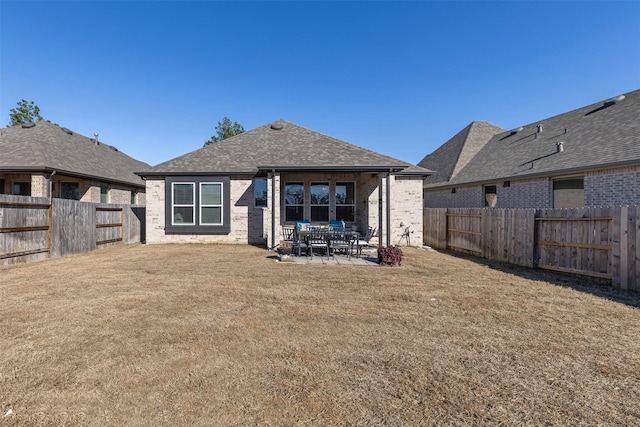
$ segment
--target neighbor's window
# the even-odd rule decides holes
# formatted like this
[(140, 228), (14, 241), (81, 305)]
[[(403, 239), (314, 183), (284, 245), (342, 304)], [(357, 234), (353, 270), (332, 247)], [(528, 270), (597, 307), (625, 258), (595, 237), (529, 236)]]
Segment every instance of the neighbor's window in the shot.
[(137, 190), (133, 190), (132, 188), (130, 195), (131, 196), (130, 201), (131, 204), (134, 205), (137, 203), (137, 194), (138, 194)]
[(352, 182), (337, 182), (335, 188), (336, 220), (340, 221), (351, 222), (355, 221), (355, 184)]
[(195, 209), (195, 183), (178, 183), (174, 182), (172, 185), (172, 225), (194, 225)]
[(31, 186), (30, 182), (14, 182), (13, 187), (13, 195), (30, 196), (31, 194)]
[(222, 225), (223, 221), (222, 204), (222, 183), (212, 183), (204, 182), (200, 184), (200, 225)]
[(109, 203), (109, 189), (108, 185), (103, 184), (101, 185), (100, 186), (100, 202), (103, 203)]
[(304, 220), (304, 184), (300, 183), (287, 183), (285, 186), (285, 192), (284, 197), (285, 203), (285, 222), (292, 222)]
[(311, 183), (310, 188), (311, 216), (311, 222), (329, 222), (329, 183)]
[(495, 185), (484, 186), (485, 203), (485, 207), (495, 207), (497, 203), (497, 190)]
[(265, 178), (254, 178), (254, 206), (257, 208), (267, 207), (267, 190), (268, 192), (267, 179)]
[(570, 177), (572, 178), (553, 179), (553, 208), (561, 208), (584, 207), (584, 177)]
[(5, 194), (5, 181), (4, 179), (0, 179), (0, 194)]
[(65, 199), (76, 200), (80, 200), (79, 185), (77, 182), (60, 182), (60, 198)]

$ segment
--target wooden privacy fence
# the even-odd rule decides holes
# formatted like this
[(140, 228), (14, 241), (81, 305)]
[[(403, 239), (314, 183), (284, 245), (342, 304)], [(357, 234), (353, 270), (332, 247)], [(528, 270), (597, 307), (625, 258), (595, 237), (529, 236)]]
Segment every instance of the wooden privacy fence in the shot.
[(474, 208), (424, 209), (424, 244), (439, 249), (447, 249), (523, 266), (576, 274), (610, 280), (613, 286), (625, 289), (640, 291), (640, 261), (638, 250), (640, 243), (640, 206), (614, 206), (603, 207), (564, 209), (510, 209)]
[(26, 262), (92, 251), (99, 247), (107, 247), (119, 244), (141, 242), (144, 238), (144, 224), (145, 208), (140, 206), (89, 203), (62, 199), (53, 199), (0, 195), (0, 265), (21, 262)]

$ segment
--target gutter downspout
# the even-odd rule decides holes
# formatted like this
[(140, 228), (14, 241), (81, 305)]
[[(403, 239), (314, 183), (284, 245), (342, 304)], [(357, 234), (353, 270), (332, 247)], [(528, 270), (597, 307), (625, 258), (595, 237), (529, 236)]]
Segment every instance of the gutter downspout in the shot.
[(53, 192), (53, 177), (56, 173), (56, 171), (54, 169), (49, 176), (49, 201), (51, 204), (53, 196), (52, 190)]

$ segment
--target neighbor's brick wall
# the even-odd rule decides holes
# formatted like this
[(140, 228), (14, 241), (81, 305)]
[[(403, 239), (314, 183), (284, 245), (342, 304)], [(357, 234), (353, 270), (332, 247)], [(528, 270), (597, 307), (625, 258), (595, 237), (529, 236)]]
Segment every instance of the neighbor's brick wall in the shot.
[(456, 193), (452, 193), (450, 188), (446, 189), (425, 189), (424, 194), (424, 206), (427, 208), (454, 208), (477, 207), (484, 207), (482, 187), (478, 186), (471, 186), (469, 187), (456, 187)]
[(640, 166), (634, 167), (618, 168), (587, 172), (584, 179), (584, 188), (585, 186), (584, 198), (585, 206), (631, 205), (636, 205), (640, 204)]
[[(79, 182), (79, 186), (80, 200), (86, 202), (100, 203), (100, 190), (99, 186), (95, 186), (91, 181), (85, 180), (73, 181), (75, 182)], [(66, 181), (71, 181), (70, 179)]]
[(118, 204), (130, 204), (131, 200), (131, 191), (125, 188), (112, 186), (114, 187), (110, 187), (109, 192), (108, 202)]
[[(487, 184), (496, 186), (497, 203), (495, 208), (552, 208), (552, 194), (549, 178), (534, 179), (510, 181), (510, 186), (505, 187), (503, 181)], [(426, 208), (470, 208), (485, 207), (484, 200), (484, 186), (480, 185), (456, 187), (456, 193), (451, 193), (451, 188), (445, 189), (425, 189), (424, 204)]]
[(49, 179), (43, 174), (39, 174), (33, 173), (35, 174), (31, 174), (31, 197), (49, 197)]
[(548, 178), (535, 179), (510, 181), (510, 187), (504, 187), (502, 182), (496, 184), (497, 200), (497, 208), (552, 208), (552, 193), (550, 181)]

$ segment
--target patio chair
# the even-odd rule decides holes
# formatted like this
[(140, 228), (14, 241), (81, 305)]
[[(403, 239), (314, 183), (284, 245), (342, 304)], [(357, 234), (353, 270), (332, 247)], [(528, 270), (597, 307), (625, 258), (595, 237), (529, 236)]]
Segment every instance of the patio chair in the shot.
[(307, 252), (310, 257), (313, 258), (313, 254), (314, 250), (315, 250), (321, 253), (326, 253), (328, 258), (328, 253), (327, 230), (317, 229), (308, 229), (306, 236), (306, 240)]
[(328, 256), (333, 256), (335, 259), (335, 251), (344, 251), (348, 258), (350, 260), (353, 244), (353, 242), (349, 234), (343, 231), (337, 232), (332, 232), (328, 239), (328, 248), (329, 252)]
[(369, 226), (364, 236), (358, 238), (353, 241), (353, 245), (356, 246), (356, 255), (358, 258), (361, 254), (362, 247), (370, 247), (370, 241), (372, 237), (376, 235), (377, 229), (378, 228)]
[(297, 253), (298, 256), (301, 256), (301, 251), (303, 248), (306, 252), (306, 244), (300, 240), (296, 227), (282, 226), (282, 234), (283, 240), (287, 242), (291, 245), (292, 251)]

